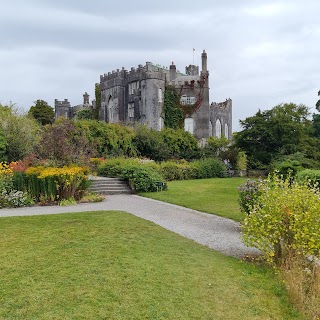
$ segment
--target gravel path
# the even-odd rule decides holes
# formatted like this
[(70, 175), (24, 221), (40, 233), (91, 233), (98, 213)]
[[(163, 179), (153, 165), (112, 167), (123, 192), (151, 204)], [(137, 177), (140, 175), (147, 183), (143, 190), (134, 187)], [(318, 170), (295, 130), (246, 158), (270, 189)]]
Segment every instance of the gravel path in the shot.
[(69, 212), (78, 212), (104, 210), (118, 210), (125, 211), (134, 215), (153, 222), (171, 231), (230, 256), (238, 257), (239, 258), (248, 255), (256, 255), (260, 252), (253, 248), (246, 247), (241, 240), (239, 223), (232, 220), (205, 213), (155, 200), (142, 197), (135, 195), (109, 195), (104, 202), (79, 204), (72, 206), (40, 206), (10, 209), (0, 209), (0, 217), (13, 216), (25, 216), (34, 215), (55, 214)]

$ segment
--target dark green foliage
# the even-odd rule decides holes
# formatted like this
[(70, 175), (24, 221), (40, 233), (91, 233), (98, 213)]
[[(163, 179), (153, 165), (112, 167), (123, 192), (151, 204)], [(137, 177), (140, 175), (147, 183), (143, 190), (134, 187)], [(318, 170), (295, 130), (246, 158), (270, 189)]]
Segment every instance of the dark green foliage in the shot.
[(175, 129), (182, 128), (184, 119), (184, 114), (181, 108), (180, 107), (180, 98), (174, 86), (168, 86), (165, 88), (164, 97), (164, 104), (163, 108), (164, 116), (164, 124), (166, 128), (170, 128)]
[(196, 179), (212, 178), (219, 177), (224, 177), (224, 173), (226, 172), (226, 167), (222, 161), (212, 158), (206, 158), (208, 159), (203, 159), (194, 161), (190, 163), (192, 174)]
[(310, 181), (310, 184), (318, 184), (318, 189), (320, 186), (320, 170), (319, 170), (306, 169), (299, 172), (298, 172), (297, 176), (297, 180), (302, 181)]
[(81, 120), (92, 120), (96, 119), (96, 114), (95, 110), (91, 109), (85, 109), (78, 111), (76, 115), (76, 119)]
[(5, 154), (2, 145), (2, 156), (0, 153), (0, 156), (9, 162), (16, 161), (22, 159), (30, 154), (34, 152), (34, 148), (39, 140), (41, 132), (39, 125), (36, 120), (25, 115), (19, 113), (14, 107), (14, 105), (4, 106), (0, 105), (0, 130), (3, 137), (1, 142), (6, 144)]
[(147, 129), (144, 125), (137, 128), (135, 136), (133, 142), (137, 151), (140, 156), (145, 157), (152, 159), (156, 161), (162, 161), (170, 158), (170, 149), (166, 143), (165, 143), (161, 132), (151, 129)]
[(274, 158), (279, 155), (287, 155), (299, 152), (305, 153), (310, 157), (314, 157), (314, 151), (312, 145), (314, 142), (309, 134), (311, 125), (311, 121), (308, 119), (309, 115), (309, 111), (307, 107), (303, 105), (298, 105), (291, 103), (289, 104), (282, 104), (263, 112), (259, 111), (253, 116), (239, 122), (244, 129), (234, 136), (236, 146), (246, 152), (248, 159), (248, 164), (249, 168), (258, 168), (262, 169), (269, 165)]
[(126, 156), (130, 157), (138, 155), (136, 149), (133, 143), (133, 141), (135, 134), (134, 130), (128, 127), (124, 126), (120, 124), (106, 124), (108, 123), (92, 120), (82, 120), (75, 123), (76, 127), (83, 132), (95, 151), (95, 154), (100, 157), (121, 156)]
[(28, 115), (32, 116), (36, 120), (43, 125), (50, 124), (54, 123), (54, 111), (52, 107), (50, 107), (46, 101), (38, 99), (38, 100), (34, 102), (36, 106), (31, 106)]
[(3, 162), (7, 160), (6, 154), (7, 144), (5, 136), (0, 126), (0, 162)]
[[(316, 108), (320, 113), (320, 100), (318, 100), (316, 104)], [(320, 89), (318, 92), (318, 96), (320, 96)]]
[(197, 139), (191, 134), (187, 132), (182, 129), (177, 129), (175, 130), (170, 128), (166, 128), (160, 132), (164, 142), (167, 147), (167, 149), (171, 153), (169, 154), (170, 158), (181, 159), (193, 159), (199, 157), (199, 151)]
[(135, 191), (140, 192), (151, 192), (158, 191), (161, 186), (161, 190), (165, 190), (167, 187), (166, 183), (161, 175), (157, 171), (150, 167), (141, 165), (132, 165), (124, 167), (120, 175), (124, 180), (128, 181), (130, 185)]
[(124, 180), (128, 181), (131, 187), (138, 192), (149, 192), (158, 191), (158, 187), (159, 183), (164, 185), (166, 187), (165, 181), (159, 172), (152, 167), (148, 165), (141, 164), (139, 160), (129, 159), (118, 159), (111, 159), (107, 160), (99, 166), (98, 170), (98, 174), (103, 176), (114, 177), (122, 177)]
[(99, 83), (96, 83), (95, 86), (95, 97), (96, 103), (95, 114), (95, 118), (98, 119), (100, 118), (101, 104), (101, 92)]
[(317, 138), (320, 138), (320, 114), (313, 114), (312, 131), (312, 135)]

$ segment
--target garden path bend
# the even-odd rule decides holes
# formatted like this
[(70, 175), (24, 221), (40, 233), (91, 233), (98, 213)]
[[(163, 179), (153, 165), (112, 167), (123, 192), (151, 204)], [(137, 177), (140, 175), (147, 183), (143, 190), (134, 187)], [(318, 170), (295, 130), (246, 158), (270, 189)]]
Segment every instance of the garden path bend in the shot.
[(203, 213), (195, 210), (135, 195), (109, 195), (103, 202), (95, 203), (87, 203), (70, 206), (37, 206), (18, 208), (4, 209), (0, 209), (0, 217), (15, 216), (21, 216), (55, 214), (70, 212), (99, 211), (97, 210), (118, 210), (125, 211), (136, 216), (153, 222), (161, 226), (166, 229), (193, 240), (196, 242), (221, 252), (229, 256), (240, 258), (246, 256), (255, 256), (259, 254), (258, 249), (246, 247), (241, 238), (239, 223), (229, 219), (210, 214)]

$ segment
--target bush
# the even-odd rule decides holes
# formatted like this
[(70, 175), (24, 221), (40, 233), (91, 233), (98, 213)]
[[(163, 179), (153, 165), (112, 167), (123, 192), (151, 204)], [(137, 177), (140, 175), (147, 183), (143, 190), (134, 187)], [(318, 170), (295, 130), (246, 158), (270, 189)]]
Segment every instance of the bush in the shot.
[(188, 178), (188, 172), (190, 171), (188, 162), (184, 163), (184, 164), (171, 161), (167, 161), (160, 164), (158, 170), (167, 181), (178, 180), (183, 180)]
[(108, 177), (119, 177), (123, 169), (123, 167), (132, 165), (136, 165), (140, 164), (138, 159), (124, 158), (110, 158), (112, 159), (107, 159), (101, 163), (98, 167), (97, 172), (100, 175)]
[(198, 179), (209, 178), (219, 177), (223, 177), (225, 172), (226, 172), (226, 167), (222, 161), (212, 158), (206, 158), (208, 159), (197, 160), (190, 163), (190, 178)]
[(260, 196), (262, 192), (261, 188), (262, 184), (262, 180), (250, 180), (248, 179), (246, 183), (238, 187), (238, 191), (240, 208), (241, 211), (247, 214), (249, 214), (255, 204), (257, 204), (259, 196)]
[(247, 244), (256, 247), (266, 254), (269, 261), (278, 265), (290, 254), (306, 256), (309, 255), (320, 256), (320, 191), (309, 187), (306, 183), (299, 183), (289, 178), (283, 179), (276, 176), (272, 176), (262, 182), (259, 188), (262, 191), (259, 197), (259, 201), (256, 201), (250, 211), (250, 215), (245, 218), (243, 226), (244, 239)]
[(139, 192), (147, 192), (158, 191), (159, 187), (162, 186), (161, 189), (166, 188), (166, 184), (164, 179), (157, 169), (155, 169), (159, 167), (154, 163), (149, 163), (143, 164), (139, 159), (133, 159), (115, 158), (106, 160), (99, 166), (98, 170), (98, 174), (109, 177), (120, 177), (129, 182), (131, 188)]
[(132, 165), (124, 167), (120, 175), (124, 180), (128, 181), (132, 189), (138, 192), (152, 192), (160, 190), (158, 189), (165, 190), (167, 187), (166, 183), (163, 178), (158, 172), (151, 168), (146, 166), (140, 165)]
[(318, 188), (320, 185), (320, 170), (319, 170), (306, 169), (299, 172), (298, 172), (297, 176), (297, 180), (300, 181), (309, 181), (311, 185), (318, 184)]
[(29, 205), (33, 203), (33, 200), (29, 197), (27, 193), (20, 191), (15, 190), (7, 191), (6, 189), (2, 189), (1, 193), (0, 194), (0, 208), (23, 207), (21, 206), (24, 206)]

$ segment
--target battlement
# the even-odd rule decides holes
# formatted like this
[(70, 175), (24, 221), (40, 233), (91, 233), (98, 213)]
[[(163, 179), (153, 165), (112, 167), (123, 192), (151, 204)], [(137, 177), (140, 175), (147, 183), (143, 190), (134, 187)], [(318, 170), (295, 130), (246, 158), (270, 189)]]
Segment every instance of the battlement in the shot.
[(62, 101), (57, 100), (59, 99), (55, 99), (55, 102), (54, 100), (55, 107), (69, 107), (71, 106), (69, 101), (67, 100), (69, 99), (65, 99)]
[(228, 109), (232, 108), (232, 101), (229, 97), (227, 100), (226, 98), (226, 101), (218, 103), (215, 102), (211, 103), (210, 107), (212, 108), (223, 109)]

